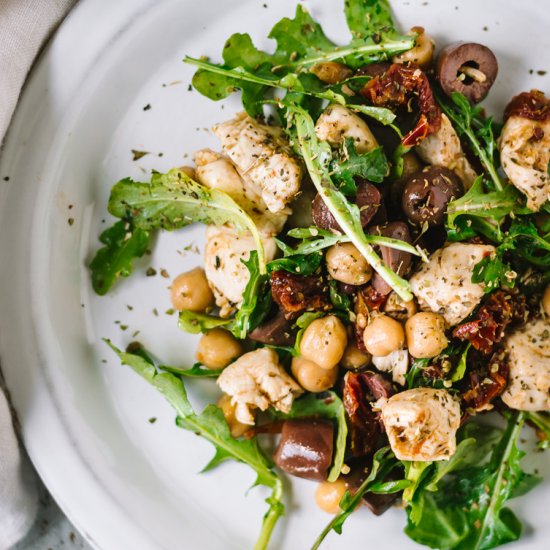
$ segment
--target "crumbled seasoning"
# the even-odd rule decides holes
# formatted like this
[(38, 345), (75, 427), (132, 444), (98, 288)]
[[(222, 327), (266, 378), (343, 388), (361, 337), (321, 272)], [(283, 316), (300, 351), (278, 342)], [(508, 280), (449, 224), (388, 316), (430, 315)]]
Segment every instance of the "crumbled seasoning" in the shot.
[(150, 152), (148, 151), (143, 151), (131, 149), (132, 156), (132, 160), (135, 161), (139, 160), (140, 159), (146, 155), (150, 154)]

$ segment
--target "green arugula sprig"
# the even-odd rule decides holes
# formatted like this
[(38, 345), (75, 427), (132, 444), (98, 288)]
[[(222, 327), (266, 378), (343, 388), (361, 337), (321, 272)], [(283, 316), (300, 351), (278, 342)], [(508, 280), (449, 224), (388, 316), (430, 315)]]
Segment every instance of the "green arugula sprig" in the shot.
[(317, 550), (320, 546), (328, 534), (333, 530), (338, 534), (342, 533), (343, 525), (346, 520), (357, 507), (366, 493), (369, 492), (377, 494), (391, 494), (404, 490), (410, 485), (410, 481), (404, 479), (398, 480), (386, 481), (388, 475), (400, 464), (395, 457), (389, 447), (384, 447), (375, 453), (371, 470), (367, 478), (353, 494), (348, 491), (346, 491), (339, 504), (341, 510), (327, 525), (318, 537), (312, 546), (310, 550)]
[(161, 392), (177, 413), (176, 423), (179, 427), (190, 431), (210, 441), (215, 446), (215, 454), (202, 471), (206, 472), (213, 469), (226, 460), (232, 459), (250, 466), (255, 472), (257, 476), (254, 486), (263, 485), (272, 490), (271, 496), (267, 500), (269, 507), (263, 521), (261, 532), (254, 547), (257, 550), (265, 550), (278, 518), (284, 514), (284, 506), (282, 502), (283, 491), (282, 482), (278, 475), (272, 470), (273, 464), (260, 449), (256, 437), (248, 439), (236, 439), (231, 436), (229, 427), (221, 409), (214, 405), (209, 405), (199, 414), (195, 413), (188, 399), (185, 385), (179, 376), (166, 372), (159, 372), (151, 361), (141, 354), (123, 352), (114, 346), (109, 340), (104, 340), (118, 356), (122, 363), (131, 367), (134, 371)]
[(498, 151), (493, 130), (493, 123), (491, 118), (485, 119), (482, 115), (483, 110), (480, 106), (473, 107), (466, 98), (458, 92), (453, 92), (450, 101), (439, 93), (435, 94), (439, 105), (452, 122), (459, 135), (467, 139), (474, 153), (479, 159), (490, 178), (495, 191), (502, 191), (504, 186), (497, 171), (496, 158)]
[(525, 417), (526, 421), (530, 422), (540, 433), (544, 437), (539, 441), (537, 446), (541, 449), (546, 449), (550, 448), (550, 412), (526, 412)]

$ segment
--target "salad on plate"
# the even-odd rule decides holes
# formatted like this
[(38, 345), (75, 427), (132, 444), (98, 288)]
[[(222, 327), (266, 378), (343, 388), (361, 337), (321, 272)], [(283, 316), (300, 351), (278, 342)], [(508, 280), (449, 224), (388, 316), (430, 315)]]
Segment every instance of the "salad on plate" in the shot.
[[(196, 67), (192, 86), (215, 102), (239, 91), (244, 109), (212, 128), (220, 148), (194, 151), (194, 164), (151, 175), (150, 181), (120, 180), (111, 190), (107, 211), (118, 220), (100, 235), (101, 245), (90, 264), (93, 289), (102, 296), (132, 273), (133, 261), (149, 251), (155, 231), (175, 231), (195, 222), (206, 224), (204, 266), (181, 274), (171, 282), (171, 299), (182, 331), (199, 335), (195, 365), (163, 365), (161, 352), (131, 341), (124, 351), (106, 341), (120, 359), (160, 391), (177, 411), (177, 425), (210, 441), (216, 450), (205, 472), (230, 459), (247, 464), (271, 492), (255, 549), (266, 549), (278, 519), (285, 513), (284, 474), (317, 481), (316, 502), (332, 516), (310, 548), (319, 548), (330, 531), (341, 532), (351, 513), (364, 503), (376, 516), (399, 504), (403, 510), (406, 535), (418, 543), (440, 549), (488, 549), (519, 539), (523, 524), (506, 503), (542, 481), (522, 468), (519, 441), (525, 427), (536, 434), (536, 453), (549, 447), (550, 431), (550, 101), (541, 90), (529, 90), (512, 97), (502, 115), (493, 120), (481, 105), (498, 76), (498, 59), (486, 45), (468, 42), (436, 45), (426, 29), (397, 30), (387, 0), (345, 0), (344, 11), (351, 36), (336, 45), (301, 4), (293, 17), (276, 22), (268, 36), (277, 44), (273, 52), (258, 50), (247, 33), (228, 37), (219, 62), (186, 56), (185, 62)], [(199, 412), (192, 408), (186, 392), (196, 378), (210, 379), (220, 390), (220, 399)], [(266, 438), (277, 441), (274, 454), (263, 443)]]

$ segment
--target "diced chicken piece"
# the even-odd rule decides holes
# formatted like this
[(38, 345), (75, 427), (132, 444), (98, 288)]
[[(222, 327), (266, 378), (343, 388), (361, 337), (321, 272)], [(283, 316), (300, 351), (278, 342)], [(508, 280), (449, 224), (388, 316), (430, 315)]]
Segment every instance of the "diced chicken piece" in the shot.
[(550, 199), (550, 177), (548, 173), (548, 167), (550, 160), (550, 119), (543, 121), (532, 120), (518, 116), (511, 116), (504, 125), (499, 142), (500, 154), (503, 169), (513, 185), (526, 195), (528, 208), (537, 212), (545, 202)]
[(391, 373), (393, 381), (403, 386), (407, 383), (405, 377), (408, 369), (409, 361), (409, 356), (407, 350), (397, 350), (386, 356), (372, 356), (372, 362), (379, 371)]
[(379, 146), (378, 142), (363, 119), (342, 105), (332, 104), (326, 108), (324, 112), (320, 115), (316, 123), (315, 128), (316, 135), (320, 140), (327, 141), (331, 146), (336, 147), (340, 145), (346, 138), (353, 138), (357, 153), (365, 153)]
[(495, 249), (492, 245), (454, 243), (436, 251), (429, 259), (428, 263), (423, 263), (410, 279), (411, 288), (419, 303), (421, 310), (434, 312), (442, 315), (450, 327), (456, 325), (469, 315), (479, 303), (484, 293), (483, 285), (471, 281), (475, 265), (488, 255), (494, 253)]
[(290, 209), (286, 209), (278, 213), (270, 213), (262, 197), (262, 190), (250, 180), (243, 181), (236, 168), (228, 158), (208, 149), (204, 149), (195, 152), (196, 175), (199, 181), (207, 187), (223, 191), (233, 198), (251, 217), (263, 235), (272, 236), (277, 235), (282, 229), (290, 213)]
[(509, 383), (502, 396), (504, 403), (513, 409), (529, 411), (550, 411), (550, 318), (539, 318), (528, 323), (508, 336), (505, 342), (505, 350), (508, 354), (509, 369)]
[(464, 185), (465, 189), (469, 189), (477, 175), (463, 152), (460, 140), (450, 121), (446, 115), (442, 112), (440, 129), (428, 136), (416, 147), (415, 151), (423, 161), (431, 165), (443, 166), (454, 171), (461, 179)]
[(302, 169), (300, 164), (291, 153), (289, 145), (283, 134), (281, 129), (261, 124), (250, 117), (245, 113), (240, 113), (234, 119), (218, 125), (213, 128), (214, 132), (221, 142), (223, 151), (235, 165), (243, 178), (248, 179), (261, 190), (262, 197), (269, 210), (274, 213), (282, 211), (285, 207), (299, 192), (302, 176)]
[(264, 411), (270, 407), (287, 414), (291, 409), (294, 398), (303, 393), (302, 389), (285, 371), (279, 364), (278, 356), (274, 349), (262, 348), (243, 355), (233, 363), (226, 367), (217, 379), (217, 383), (221, 390), (230, 396), (232, 403), (235, 407), (235, 414), (238, 421), (244, 424), (254, 425), (254, 408)]
[(489, 245), (454, 243), (438, 250), (430, 257), (428, 262), (421, 264), (417, 271), (410, 279), (411, 288), (419, 303), (421, 311), (431, 311), (441, 314), (450, 326), (456, 325), (471, 313), (479, 303), (483, 295), (483, 285), (471, 282), (474, 266), (486, 256), (492, 254), (495, 250), (493, 246)]
[[(225, 227), (209, 226), (206, 232), (207, 241), (205, 246), (204, 265), (206, 277), (215, 297), (217, 305), (221, 308), (220, 313), (221, 317), (227, 317), (237, 309), (242, 302), (244, 290), (249, 279), (249, 271), (241, 260), (248, 260), (251, 251), (256, 249), (255, 241), (250, 234), (240, 234), (229, 228)], [(264, 237), (263, 242), (266, 261), (274, 259), (277, 249), (274, 239)]]
[(447, 390), (427, 388), (417, 388), (398, 393), (386, 400), (382, 399), (377, 402), (376, 407), (381, 409), (381, 417), (393, 451), (399, 460), (418, 461), (448, 460), (456, 451), (456, 433), (459, 427), (461, 415), (459, 403)]

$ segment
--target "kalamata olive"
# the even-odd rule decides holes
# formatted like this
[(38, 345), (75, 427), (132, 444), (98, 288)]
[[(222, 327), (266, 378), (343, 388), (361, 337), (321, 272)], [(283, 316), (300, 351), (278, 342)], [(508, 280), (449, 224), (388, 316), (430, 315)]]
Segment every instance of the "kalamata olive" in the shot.
[[(411, 253), (391, 248), (380, 246), (380, 253), (385, 264), (397, 274), (401, 276), (405, 274), (410, 267), (412, 259)], [(408, 225), (404, 222), (396, 222), (392, 222), (384, 226), (373, 226), (369, 232), (370, 233), (392, 238), (404, 241), (408, 243), (413, 243)], [(383, 295), (389, 294), (392, 289), (378, 273), (375, 273), (372, 280), (372, 285), (376, 291)]]
[(392, 63), (386, 62), (377, 62), (373, 63), (359, 67), (356, 71), (355, 76), (368, 76), (373, 77), (381, 75), (388, 70)]
[(447, 206), (451, 200), (462, 195), (464, 191), (462, 181), (452, 170), (441, 166), (429, 166), (411, 176), (405, 186), (402, 199), (402, 209), (410, 221), (416, 224), (422, 225), (426, 223), (430, 226), (440, 225), (444, 222)]
[(355, 201), (360, 210), (361, 225), (365, 228), (373, 219), (378, 212), (383, 208), (382, 195), (379, 189), (374, 185), (368, 182), (362, 182), (357, 185), (357, 193)]
[(482, 44), (458, 42), (447, 46), (439, 53), (436, 64), (436, 77), (445, 93), (450, 96), (454, 92), (460, 92), (469, 100), (474, 103), (480, 102), (487, 94), (496, 79), (498, 71), (498, 62), (492, 51)]
[(411, 151), (402, 156), (403, 166), (402, 173), (400, 177), (392, 182), (390, 186), (390, 198), (391, 204), (390, 208), (396, 207), (398, 211), (401, 207), (401, 202), (404, 188), (409, 178), (416, 172), (420, 171), (423, 166), (418, 157), (413, 151)]
[[(365, 181), (357, 183), (357, 193), (355, 201), (361, 212), (361, 223), (364, 228), (372, 221), (374, 217), (382, 208), (382, 195), (378, 188), (374, 185)], [(312, 203), (312, 216), (314, 224), (318, 227), (329, 230), (343, 231), (340, 226), (324, 202), (321, 196), (317, 194)]]
[(342, 229), (324, 202), (320, 194), (317, 194), (312, 202), (312, 217), (314, 225), (323, 229), (329, 230), (333, 230), (342, 232)]
[(284, 421), (280, 441), (274, 455), (274, 460), (277, 466), (289, 474), (308, 479), (319, 480), (326, 479), (328, 470), (332, 462), (334, 428), (331, 422), (320, 420), (297, 419)]
[(292, 328), (292, 324), (286, 319), (284, 311), (279, 309), (274, 316), (264, 322), (252, 330), (247, 336), (252, 340), (270, 345), (289, 346), (293, 346), (296, 338), (296, 330)]

